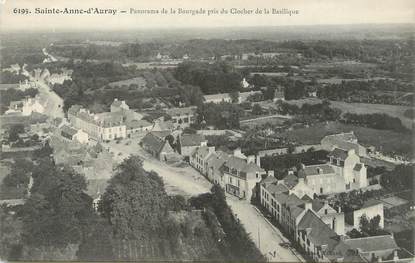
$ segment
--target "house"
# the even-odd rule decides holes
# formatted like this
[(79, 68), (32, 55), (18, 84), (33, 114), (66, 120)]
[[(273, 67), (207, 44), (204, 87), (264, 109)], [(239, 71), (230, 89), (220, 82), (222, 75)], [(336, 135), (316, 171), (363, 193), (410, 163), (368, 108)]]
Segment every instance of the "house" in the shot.
[(179, 135), (179, 153), (183, 156), (187, 158), (189, 158), (197, 147), (204, 146), (208, 145), (207, 144), (207, 140), (206, 140), (204, 135), (200, 134), (181, 134), (183, 135)]
[(110, 106), (110, 110), (111, 112), (115, 112), (124, 110), (128, 110), (130, 109), (128, 105), (126, 104), (124, 100), (120, 101), (116, 97)]
[(344, 178), (346, 190), (350, 190), (363, 188), (368, 186), (367, 173), (367, 169), (365, 165), (361, 162), (361, 158), (357, 155), (355, 149), (351, 149), (347, 151), (339, 148), (335, 148), (328, 156), (330, 160), (331, 167), (333, 167), (337, 174)]
[(325, 164), (320, 165), (311, 165), (307, 166), (303, 165), (301, 169), (300, 169), (298, 173), (299, 177), (304, 178), (304, 182), (312, 189), (314, 193), (318, 194), (322, 194), (339, 193), (345, 191), (345, 184), (343, 178), (336, 173), (332, 166)]
[(238, 103), (242, 103), (246, 101), (252, 96), (257, 96), (255, 95), (259, 96), (258, 95), (262, 96), (262, 92), (260, 91), (249, 91), (247, 92), (240, 92), (239, 95), (238, 99)]
[(224, 174), (222, 173), (221, 169), (222, 165), (226, 162), (228, 156), (229, 155), (221, 151), (217, 151), (211, 154), (210, 154), (206, 161), (207, 165), (207, 176), (209, 180), (225, 189), (226, 187), (226, 178)]
[(84, 144), (88, 143), (89, 139), (89, 135), (81, 130), (77, 130), (66, 125), (65, 125), (61, 127), (61, 133), (62, 137), (66, 138), (72, 141), (76, 141), (82, 144)]
[(201, 146), (199, 146), (194, 149), (190, 156), (189, 161), (190, 165), (200, 172), (201, 174), (206, 175), (207, 175), (208, 169), (208, 161), (209, 157), (215, 153), (215, 148), (213, 147), (209, 147), (205, 145)]
[(143, 120), (133, 120), (126, 123), (126, 132), (128, 137), (130, 137), (137, 133), (140, 133), (149, 131), (153, 128), (153, 124), (147, 121), (142, 119)]
[(27, 98), (21, 101), (14, 101), (10, 102), (10, 104), (9, 109), (5, 112), (6, 114), (13, 113), (20, 113), (24, 116), (30, 116), (33, 112), (40, 113), (44, 113), (45, 109), (39, 101), (38, 98)]
[(365, 215), (368, 220), (369, 220), (379, 215), (380, 216), (380, 220), (379, 224), (380, 228), (384, 228), (384, 209), (383, 204), (381, 201), (377, 200), (367, 200), (363, 205), (363, 206), (357, 209), (352, 212), (352, 215), (346, 217), (346, 221), (348, 224), (353, 225), (354, 228), (359, 229), (360, 227), (360, 220), (363, 215)]
[(274, 96), (273, 100), (274, 102), (280, 100), (284, 101), (285, 99), (285, 92), (284, 87), (278, 86), (277, 86), (274, 91)]
[(239, 156), (231, 155), (230, 154), (220, 168), (225, 177), (226, 183), (225, 188), (226, 192), (233, 195), (238, 197), (238, 198), (250, 201), (253, 194), (253, 190), (255, 186), (259, 183), (262, 178), (262, 175), (265, 174), (265, 170), (257, 166), (254, 158), (250, 157), (245, 159)]
[(379, 257), (384, 260), (391, 255), (393, 255), (399, 248), (393, 236), (391, 235), (385, 235), (381, 236), (373, 236), (360, 238), (346, 239), (343, 241), (346, 245), (352, 249), (358, 250), (360, 255), (370, 262), (379, 261)]
[(367, 155), (367, 149), (363, 146), (358, 143), (358, 140), (353, 131), (346, 133), (342, 133), (330, 135), (325, 136), (321, 141), (321, 145), (324, 150), (328, 151), (332, 151), (336, 148), (341, 149), (345, 151), (350, 151), (348, 150), (354, 149), (356, 154), (360, 156), (361, 157), (366, 157)]
[(304, 251), (317, 262), (327, 262), (330, 260), (325, 256), (332, 253), (329, 252), (338, 245), (340, 241), (340, 237), (312, 211), (308, 210), (299, 222), (298, 227), (296, 238), (297, 241)]
[(247, 82), (245, 78), (243, 78), (243, 80), (241, 82), (241, 86), (243, 89), (247, 89), (250, 88), (251, 85)]
[(203, 96), (205, 104), (206, 103), (213, 103), (218, 104), (223, 102), (232, 103), (232, 98), (229, 93), (218, 93), (220, 94), (205, 95)]
[(191, 126), (189, 125), (195, 123), (196, 117), (196, 110), (197, 108), (193, 106), (190, 107), (174, 108), (167, 109), (166, 114), (170, 116), (173, 124), (176, 129), (179, 128), (185, 128)]
[(154, 157), (160, 160), (167, 161), (171, 158), (175, 156), (176, 154), (173, 149), (165, 138), (171, 133), (167, 132), (156, 132), (152, 131), (152, 132), (147, 133), (141, 141), (141, 146)]
[(94, 138), (98, 140), (110, 140), (120, 138), (127, 138), (126, 128), (126, 124), (124, 122), (124, 117), (122, 112), (107, 112), (95, 114), (85, 109), (78, 105), (73, 105), (68, 111), (68, 118), (73, 127), (77, 129), (81, 129), (86, 132), (89, 136)]
[(297, 194), (298, 189), (295, 188), (301, 180), (296, 179), (296, 175), (290, 174), (281, 180), (277, 180), (274, 176), (270, 175), (260, 182), (260, 195), (261, 205), (268, 210), (268, 211), (287, 233), (294, 238), (299, 222), (307, 210), (311, 210), (317, 215), (338, 234), (342, 235), (345, 231), (344, 214), (339, 210), (335, 209), (327, 203), (317, 199), (313, 199), (312, 195), (305, 194), (300, 198)]

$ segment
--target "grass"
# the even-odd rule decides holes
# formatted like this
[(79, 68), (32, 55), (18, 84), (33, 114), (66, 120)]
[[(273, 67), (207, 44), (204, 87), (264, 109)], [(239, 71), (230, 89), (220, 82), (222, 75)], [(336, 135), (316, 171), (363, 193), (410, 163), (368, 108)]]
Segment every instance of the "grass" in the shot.
[[(404, 126), (408, 128), (412, 128), (413, 122), (412, 120), (404, 116), (405, 111), (412, 108), (408, 106), (393, 105), (381, 104), (359, 103), (350, 103), (339, 101), (330, 101), (331, 107), (340, 109), (344, 113), (365, 114), (382, 113), (390, 115), (390, 116), (399, 118), (402, 122)], [(306, 98), (308, 99), (291, 100), (285, 102), (299, 106), (303, 105), (304, 103), (313, 104), (321, 103), (322, 100), (315, 98)]]
[(408, 156), (413, 156), (413, 151), (411, 142), (412, 138), (411, 134), (394, 132), (395, 131), (380, 130), (369, 128), (348, 124), (344, 124), (337, 122), (329, 122), (327, 123), (318, 123), (307, 128), (301, 128), (285, 132), (281, 134), (284, 137), (295, 140), (303, 144), (318, 144), (324, 136), (337, 133), (354, 131), (360, 143), (367, 146), (371, 145), (376, 147), (377, 150), (387, 153), (396, 153)]

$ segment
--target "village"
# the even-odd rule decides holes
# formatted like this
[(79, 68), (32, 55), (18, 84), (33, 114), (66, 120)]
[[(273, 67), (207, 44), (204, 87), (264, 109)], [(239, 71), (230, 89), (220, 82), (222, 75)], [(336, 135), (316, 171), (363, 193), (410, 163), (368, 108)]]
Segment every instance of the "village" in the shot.
[[(409, 262), (410, 253), (397, 245), (393, 234), (385, 230), (386, 221), (384, 209), (409, 203), (397, 196), (382, 192), (379, 178), (368, 177), (368, 169), (376, 169), (378, 162), (385, 162), (381, 152), (375, 152), (373, 146), (360, 144), (358, 136), (352, 131), (325, 135), (318, 144), (308, 145), (300, 144), (290, 147), (264, 148), (254, 154), (243, 153), (240, 147), (233, 149), (216, 145), (208, 139), (223, 135), (231, 141), (236, 141), (245, 136), (247, 132), (239, 129), (218, 129), (213, 126), (197, 129), (192, 128), (198, 119), (198, 109), (194, 106), (164, 107), (162, 116), (151, 120), (147, 118), (148, 112), (131, 109), (125, 100), (114, 97), (108, 112), (94, 113), (80, 105), (73, 105), (64, 113), (62, 99), (47, 86), (70, 78), (72, 71), (67, 71), (61, 75), (52, 75), (46, 70), (25, 71), (30, 80), (16, 85), (16, 89), (34, 88), (41, 92), (34, 97), (28, 97), (21, 101), (12, 101), (3, 116), (2, 147), (2, 171), (6, 168), (5, 164), (15, 156), (32, 154), (44, 147), (51, 147), (54, 164), (70, 168), (84, 176), (88, 183), (87, 192), (93, 199), (96, 208), (117, 164), (132, 155), (137, 155), (144, 160), (144, 168), (158, 172), (165, 181), (167, 191), (189, 196), (209, 191), (209, 185), (217, 185), (225, 190), (228, 202), (236, 217), (240, 219), (255, 242), (269, 260), (343, 262), (356, 261), (361, 262)], [(275, 176), (276, 171), (262, 165), (263, 158), (296, 154), (312, 154), (321, 151), (327, 152), (326, 159), (320, 160), (320, 164), (304, 164), (299, 162)], [(227, 103), (242, 104), (262, 91), (246, 91), (235, 94), (225, 93), (204, 96), (204, 103), (216, 104)], [(363, 198), (358, 205), (349, 207), (345, 197), (358, 193)], [(2, 198), (1, 203), (12, 206), (23, 203), (25, 198)], [(284, 89), (276, 87), (273, 102), (284, 101)], [(27, 121), (29, 125), (21, 125), (21, 121), (8, 124), (9, 130), (4, 123), (9, 118)], [(251, 85), (244, 77), (240, 82), (241, 90), (249, 89)], [(279, 117), (290, 119), (290, 115), (277, 113)], [(394, 166), (400, 163), (398, 158), (388, 165)], [(30, 195), (30, 182), (24, 192)], [(377, 190), (380, 194), (364, 196)], [(367, 229), (371, 234), (361, 234)]]

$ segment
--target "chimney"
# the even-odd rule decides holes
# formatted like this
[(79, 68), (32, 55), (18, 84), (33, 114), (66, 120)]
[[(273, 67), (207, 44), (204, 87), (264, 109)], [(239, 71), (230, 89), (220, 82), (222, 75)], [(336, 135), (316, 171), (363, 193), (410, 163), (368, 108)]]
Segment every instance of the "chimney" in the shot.
[(305, 210), (307, 211), (308, 210), (312, 210), (312, 203), (310, 202), (306, 202), (305, 205)]
[(317, 167), (317, 173), (320, 174), (322, 173), (322, 169), (319, 167)]
[(256, 163), (258, 167), (261, 167), (261, 163), (260, 156), (257, 155), (256, 158)]
[(394, 250), (394, 254), (393, 259), (395, 261), (399, 260), (398, 251), (399, 250)]

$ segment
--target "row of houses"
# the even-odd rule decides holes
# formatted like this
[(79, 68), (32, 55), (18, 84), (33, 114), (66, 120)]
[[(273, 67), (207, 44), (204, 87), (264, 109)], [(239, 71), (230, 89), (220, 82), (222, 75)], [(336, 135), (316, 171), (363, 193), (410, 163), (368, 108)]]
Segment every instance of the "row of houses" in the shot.
[[(303, 186), (303, 180), (292, 174), (288, 174), (283, 180), (278, 180), (273, 176), (269, 176), (260, 182), (260, 200), (262, 206), (270, 213), (272, 217), (290, 238), (295, 242), (314, 260), (318, 262), (349, 262), (352, 255), (359, 262), (373, 262), (373, 260), (384, 260), (391, 256), (396, 257), (396, 253), (399, 249), (392, 235), (386, 235), (373, 237), (357, 238), (348, 238), (345, 234), (345, 215), (341, 208), (330, 204), (326, 201), (314, 198), (299, 191)], [(359, 218), (364, 214), (370, 218), (381, 214), (381, 221), (380, 226), (383, 227), (383, 207), (379, 207), (379, 204), (368, 204), (353, 214), (355, 222), (359, 222)]]

